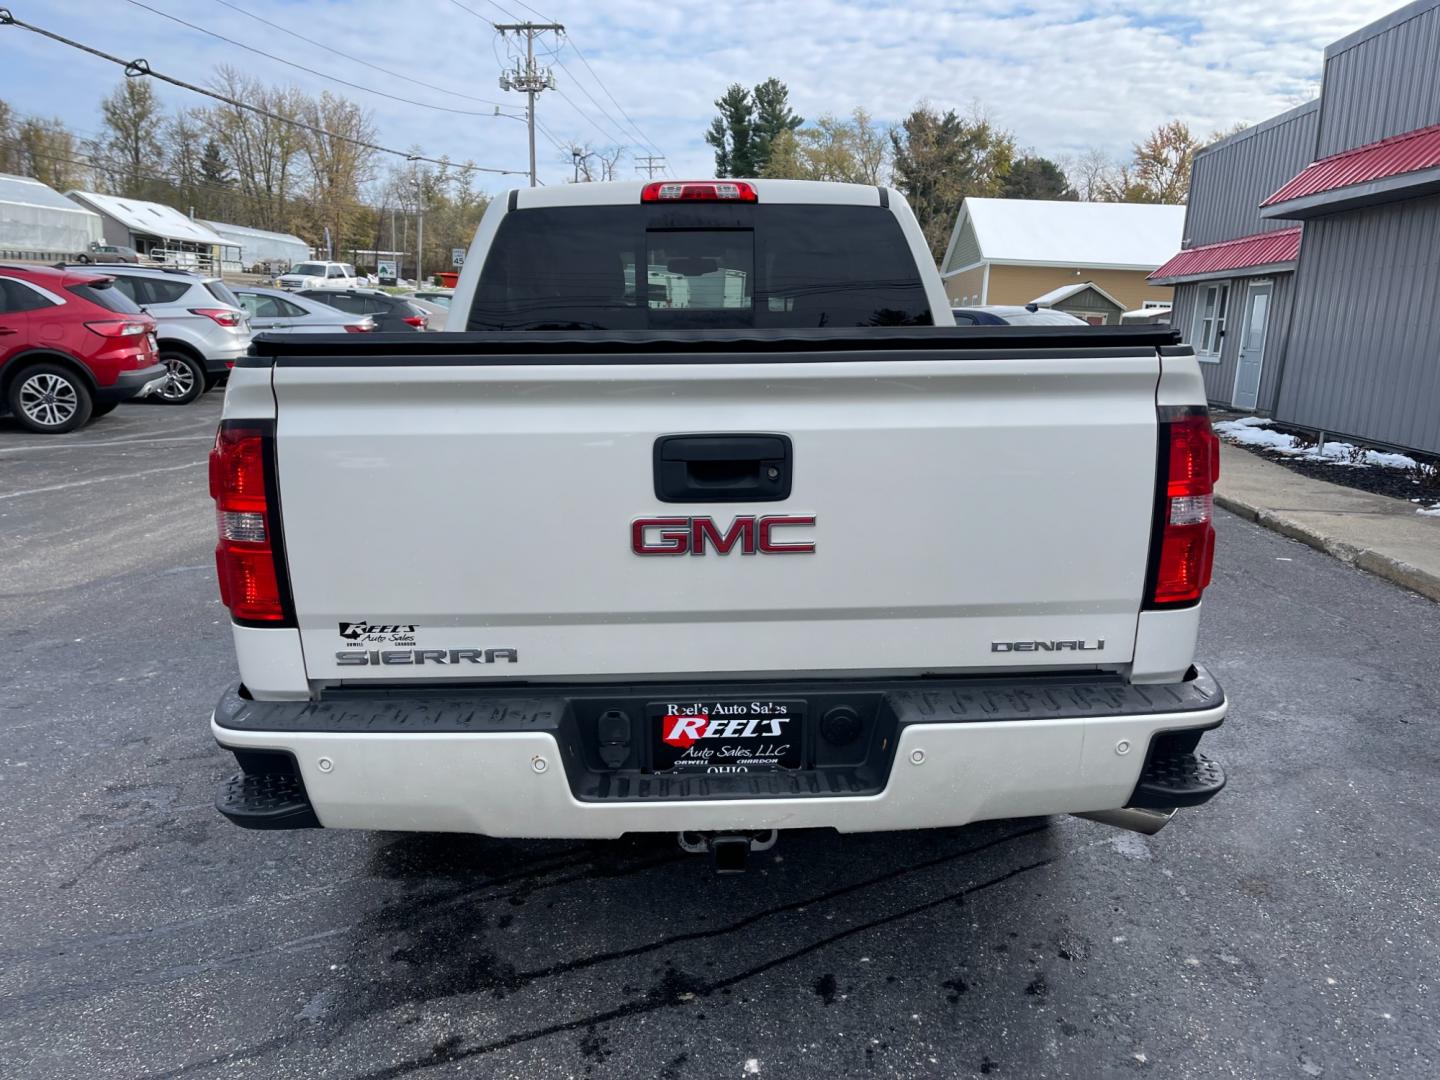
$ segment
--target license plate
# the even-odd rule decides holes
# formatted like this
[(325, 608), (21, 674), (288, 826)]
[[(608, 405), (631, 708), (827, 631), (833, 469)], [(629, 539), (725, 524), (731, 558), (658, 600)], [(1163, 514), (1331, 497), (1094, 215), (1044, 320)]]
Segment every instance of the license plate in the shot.
[(801, 768), (805, 702), (790, 700), (722, 700), (655, 702), (646, 707), (654, 735), (654, 771), (687, 774), (715, 774), (765, 772)]

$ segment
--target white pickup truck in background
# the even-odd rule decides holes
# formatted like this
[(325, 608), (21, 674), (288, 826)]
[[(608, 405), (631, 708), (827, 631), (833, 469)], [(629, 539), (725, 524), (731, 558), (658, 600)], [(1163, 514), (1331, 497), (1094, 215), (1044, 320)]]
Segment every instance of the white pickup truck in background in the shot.
[(240, 764), (217, 804), (238, 825), (473, 832), (500, 837), (600, 838), (668, 831), (732, 869), (784, 827), (884, 830), (957, 825), (992, 818), (1078, 812), (1146, 832), (1219, 791), (1224, 775), (1196, 746), (1226, 715), (1225, 695), (1192, 655), (1214, 548), (1209, 509), (1218, 460), (1195, 358), (1166, 328), (955, 326), (923, 237), (902, 197), (882, 187), (784, 181), (577, 184), (512, 192), (489, 207), (464, 266), (445, 335), (263, 335), (233, 371), (211, 466), (222, 597), (232, 616), (240, 681), (222, 694), (211, 727)]

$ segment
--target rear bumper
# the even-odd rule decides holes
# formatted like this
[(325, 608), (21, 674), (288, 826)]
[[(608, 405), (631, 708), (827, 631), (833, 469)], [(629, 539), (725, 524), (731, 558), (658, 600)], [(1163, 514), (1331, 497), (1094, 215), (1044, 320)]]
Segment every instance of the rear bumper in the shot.
[[(227, 690), (211, 720), (218, 743), (236, 752), (246, 773), (274, 765), (293, 771), (293, 792), (313, 816), (298, 812), (292, 820), (326, 827), (477, 833), (496, 837), (615, 838), (626, 833), (828, 827), (850, 832), (957, 826), (984, 819), (1109, 810), (1124, 807), (1145, 792), (1146, 762), (1183, 744), (1192, 752), (1199, 733), (1222, 723), (1228, 706), (1220, 687), (1199, 669), (1182, 684), (1134, 687), (1111, 680), (933, 680), (892, 683), (767, 684), (763, 691), (773, 698), (844, 696), (876, 702), (867, 750), (860, 766), (824, 767), (813, 734), (807, 735), (807, 769), (779, 774), (674, 777), (646, 772), (640, 759), (613, 770), (600, 765), (592, 733), (594, 710), (610, 703), (665, 696), (658, 688), (532, 688), (427, 695), (377, 692), (317, 702), (257, 702)], [(734, 698), (756, 688), (714, 684), (689, 686), (690, 698)], [(1189, 806), (1208, 798), (1212, 791), (1183, 800)]]
[(204, 364), (207, 374), (213, 377), (227, 376), (235, 363), (249, 352), (249, 338), (242, 340), (226, 341), (215, 347), (206, 349), (204, 355)]
[(128, 400), (138, 395), (152, 383), (163, 379), (166, 374), (165, 364), (157, 363), (149, 367), (127, 371), (120, 373), (112, 385), (97, 388), (95, 396), (98, 401), (107, 402), (116, 402)]

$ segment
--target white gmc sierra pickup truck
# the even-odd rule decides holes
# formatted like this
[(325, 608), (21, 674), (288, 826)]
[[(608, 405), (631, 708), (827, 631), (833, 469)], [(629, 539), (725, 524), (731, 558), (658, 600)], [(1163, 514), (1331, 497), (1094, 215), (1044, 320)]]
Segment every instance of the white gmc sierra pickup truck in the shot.
[(1167, 328), (956, 327), (915, 217), (897, 192), (869, 186), (760, 180), (592, 184), (514, 191), (494, 202), (477, 230), (443, 335), (262, 335), (233, 371), (211, 462), (221, 596), (232, 617), (240, 680), (220, 697), (211, 726), (241, 771), (221, 789), (218, 808), (239, 825), (474, 832), (499, 837), (602, 838), (665, 831), (732, 868), (785, 827), (878, 830), (949, 826), (993, 818), (1077, 812), (1145, 832), (1216, 794), (1225, 777), (1196, 745), (1227, 713), (1223, 692), (1192, 656), (1214, 548), (1210, 498), (1219, 463), (1195, 358)]

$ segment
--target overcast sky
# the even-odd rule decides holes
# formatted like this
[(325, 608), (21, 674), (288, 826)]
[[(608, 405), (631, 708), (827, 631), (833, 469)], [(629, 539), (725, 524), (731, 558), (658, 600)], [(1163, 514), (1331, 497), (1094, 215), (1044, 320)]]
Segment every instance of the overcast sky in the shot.
[[(1058, 159), (1096, 145), (1118, 155), (1159, 122), (1180, 116), (1199, 134), (1265, 118), (1317, 94), (1324, 46), (1398, 6), (1393, 0), (1190, 0), (1108, 5), (1069, 0), (1033, 0), (1027, 3), (854, 0), (537, 0), (531, 9), (515, 0), (463, 0), (471, 15), (453, 0), (227, 0), (144, 0), (147, 4), (238, 42), (341, 79), (349, 89), (187, 28), (124, 0), (12, 0), (14, 16), (125, 58), (144, 57), (155, 70), (203, 84), (221, 62), (312, 91), (342, 89), (373, 113), (379, 142), (520, 171), (527, 167), (524, 123), (493, 115), (495, 101), (523, 114), (523, 95), (501, 91), (496, 80), (509, 48), (489, 23), (540, 17), (566, 24), (566, 41), (543, 40), (559, 89), (542, 95), (537, 116), (556, 141), (631, 145), (631, 154), (651, 153), (641, 138), (667, 156), (674, 176), (711, 176), (714, 162), (702, 139), (717, 97), (731, 81), (752, 85), (772, 75), (788, 83), (794, 108), (806, 118), (864, 107), (883, 123), (897, 122), (921, 99), (964, 110), (977, 101), (1025, 147)], [(57, 115), (87, 135), (99, 128), (98, 102), (122, 77), (119, 67), (15, 28), (0, 28), (0, 95), (22, 114)], [(569, 175), (569, 157), (542, 136), (539, 141), (540, 179), (557, 184)], [(252, 14), (402, 76), (385, 75), (254, 20)], [(156, 83), (168, 105), (195, 104), (195, 95)], [(369, 87), (425, 104), (405, 105), (359, 89)], [(515, 181), (494, 176), (484, 185), (494, 191)], [(483, 114), (446, 113), (429, 105)]]

